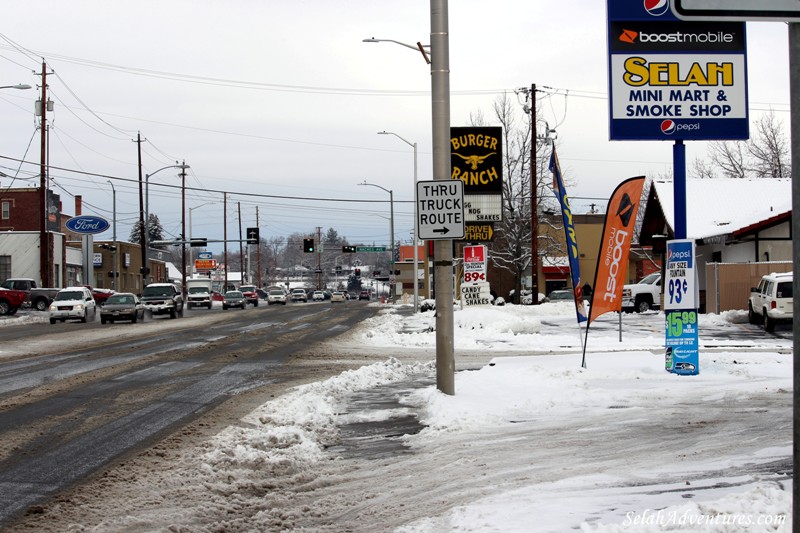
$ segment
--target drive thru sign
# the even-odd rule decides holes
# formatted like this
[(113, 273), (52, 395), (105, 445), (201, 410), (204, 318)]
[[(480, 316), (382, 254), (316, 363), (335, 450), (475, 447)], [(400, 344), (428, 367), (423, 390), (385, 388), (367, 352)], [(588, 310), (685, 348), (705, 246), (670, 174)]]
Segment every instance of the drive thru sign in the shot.
[(435, 180), (431, 181), (418, 181), (416, 189), (417, 223), (417, 234), (419, 239), (428, 240), (434, 240), (463, 239), (465, 235), (463, 182), (459, 180)]

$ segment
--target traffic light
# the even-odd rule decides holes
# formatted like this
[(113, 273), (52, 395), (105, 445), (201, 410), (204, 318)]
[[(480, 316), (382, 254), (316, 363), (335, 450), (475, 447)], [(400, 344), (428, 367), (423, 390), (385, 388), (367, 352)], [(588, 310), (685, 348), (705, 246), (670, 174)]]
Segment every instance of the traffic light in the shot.
[(342, 247), (342, 252), (345, 253), (356, 253), (356, 247), (354, 246), (346, 245)]
[(307, 238), (303, 240), (303, 249), (304, 253), (314, 253), (315, 251), (314, 240), (313, 238)]
[(193, 238), (190, 242), (190, 247), (207, 247), (207, 239), (205, 238)]
[(361, 269), (360, 268), (356, 268), (355, 271), (355, 276), (360, 277), (361, 273)]

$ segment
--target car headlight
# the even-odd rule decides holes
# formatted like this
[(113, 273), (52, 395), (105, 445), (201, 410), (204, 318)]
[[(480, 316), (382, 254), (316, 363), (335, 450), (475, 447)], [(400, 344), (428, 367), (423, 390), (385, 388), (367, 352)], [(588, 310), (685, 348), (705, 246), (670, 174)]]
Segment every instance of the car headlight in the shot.
[(52, 311), (57, 311), (57, 307), (56, 304), (51, 304), (49, 309), (52, 313)]
[(74, 310), (80, 311), (84, 309), (84, 305), (82, 304), (78, 304), (74, 306)]

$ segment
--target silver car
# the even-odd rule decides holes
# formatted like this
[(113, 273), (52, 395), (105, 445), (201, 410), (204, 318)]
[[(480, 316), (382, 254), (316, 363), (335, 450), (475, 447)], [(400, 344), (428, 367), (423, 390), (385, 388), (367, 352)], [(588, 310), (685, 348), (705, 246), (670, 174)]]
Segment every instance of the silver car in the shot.
[(225, 293), (223, 303), (223, 309), (227, 309), (233, 307), (238, 307), (242, 309), (246, 309), (247, 301), (244, 295), (241, 291), (229, 291)]
[(118, 320), (129, 320), (134, 324), (140, 319), (144, 319), (144, 306), (137, 296), (131, 293), (115, 293), (107, 299), (105, 305), (101, 308), (100, 315), (102, 324), (108, 322), (113, 323)]

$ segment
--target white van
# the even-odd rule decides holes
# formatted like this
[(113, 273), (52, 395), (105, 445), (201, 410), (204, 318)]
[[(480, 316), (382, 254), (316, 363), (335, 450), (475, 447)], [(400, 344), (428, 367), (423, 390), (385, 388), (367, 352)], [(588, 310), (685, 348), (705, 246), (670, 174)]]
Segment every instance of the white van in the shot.
[(186, 280), (187, 292), (187, 307), (191, 309), (191, 308), (196, 306), (201, 307), (212, 308), (212, 280), (208, 278), (192, 278)]

